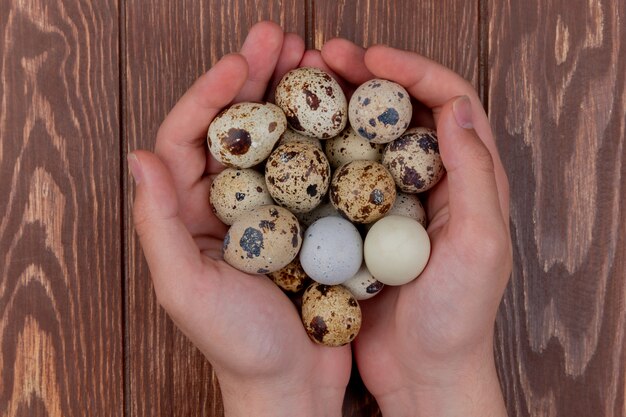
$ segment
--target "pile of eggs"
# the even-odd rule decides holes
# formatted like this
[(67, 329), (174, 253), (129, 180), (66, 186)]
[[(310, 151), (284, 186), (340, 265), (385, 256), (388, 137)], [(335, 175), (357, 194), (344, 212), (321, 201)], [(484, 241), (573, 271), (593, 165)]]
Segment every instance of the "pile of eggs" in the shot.
[(275, 104), (246, 102), (235, 104), (221, 112), (211, 123), (208, 133), (209, 150), (215, 159), (228, 167), (211, 182), (210, 202), (217, 217), (230, 227), (223, 242), (224, 261), (236, 268), (249, 274), (266, 274), (287, 293), (302, 293), (301, 316), (305, 329), (314, 342), (330, 346), (340, 346), (353, 341), (361, 326), (361, 312), (358, 301), (373, 297), (387, 285), (404, 285), (422, 273), (430, 255), (430, 242), (425, 229), (426, 216), (417, 194), (432, 188), (444, 174), (435, 131), (427, 128), (409, 128), (413, 110), (409, 94), (402, 86), (387, 80), (373, 79), (358, 87), (348, 103), (340, 86), (330, 75), (319, 69), (303, 67), (288, 72), (276, 87)]

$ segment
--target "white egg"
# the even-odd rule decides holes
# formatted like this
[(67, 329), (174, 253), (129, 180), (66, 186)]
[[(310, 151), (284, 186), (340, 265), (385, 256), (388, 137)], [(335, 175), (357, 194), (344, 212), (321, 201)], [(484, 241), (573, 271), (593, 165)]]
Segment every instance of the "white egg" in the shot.
[(408, 217), (396, 215), (391, 215), (380, 219), (369, 231), (364, 242), (364, 258), (368, 269), (376, 279), (386, 285), (396, 286), (405, 284), (416, 278), (424, 270), (430, 255), (430, 242), (428, 234), (422, 225), (417, 221)]
[(300, 253), (301, 264), (307, 275), (319, 283), (327, 285), (337, 285), (344, 282), (356, 274), (362, 264), (363, 254), (363, 244), (361, 236), (355, 226), (346, 219), (339, 217), (325, 217), (314, 222), (306, 231)]
[(357, 273), (357, 274), (342, 284), (342, 285), (348, 289), (357, 300), (366, 300), (372, 298), (381, 291), (384, 286), (384, 284), (374, 278), (367, 268), (364, 262)]

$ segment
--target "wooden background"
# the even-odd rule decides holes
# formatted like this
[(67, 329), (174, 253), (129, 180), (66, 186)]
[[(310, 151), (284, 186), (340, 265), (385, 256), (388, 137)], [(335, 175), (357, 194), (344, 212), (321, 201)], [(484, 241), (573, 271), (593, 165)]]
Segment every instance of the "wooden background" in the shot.
[[(239, 48), (251, 24), (268, 18), (305, 37), (308, 47), (320, 47), (325, 40), (340, 35), (365, 46), (380, 43), (417, 51), (452, 67), (475, 85), (488, 109), (511, 184), (515, 268), (499, 313), (495, 351), (510, 416), (626, 416), (626, 165), (624, 148), (626, 124), (626, 0), (482, 0), (471, 2), (452, 0), (231, 0), (92, 0), (0, 0), (0, 416), (222, 416), (220, 393), (210, 366), (176, 329), (155, 302), (147, 270), (130, 224), (130, 184), (125, 165), (125, 153), (136, 148), (151, 148), (159, 122), (192, 81), (222, 55)], [(344, 416), (378, 416), (376, 404), (354, 377), (344, 407)]]

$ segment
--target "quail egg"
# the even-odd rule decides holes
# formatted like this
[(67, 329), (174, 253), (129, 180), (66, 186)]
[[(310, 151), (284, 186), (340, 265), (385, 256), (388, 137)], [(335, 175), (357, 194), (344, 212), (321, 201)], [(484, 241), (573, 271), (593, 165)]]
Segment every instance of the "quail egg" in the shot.
[(300, 226), (295, 216), (287, 210), (281, 207), (273, 205), (267, 205), (255, 209), (237, 219), (229, 229), (224, 239), (223, 246), (224, 260), (232, 266), (242, 271), (253, 274), (265, 274), (277, 271), (289, 264), (297, 255), (302, 243), (302, 234)]
[(384, 148), (384, 144), (378, 144), (370, 142), (359, 135), (349, 126), (342, 133), (335, 137), (325, 141), (325, 151), (331, 166), (334, 169), (346, 163), (356, 160), (372, 160), (378, 162), (382, 161), (382, 153)]
[(310, 211), (320, 204), (328, 189), (331, 175), (329, 163), (324, 153), (319, 149), (309, 144), (298, 142), (284, 144), (275, 149), (269, 157), (265, 166), (265, 177), (269, 193), (278, 204), (289, 209), (292, 213), (302, 213)]
[(285, 291), (295, 293), (303, 289), (309, 284), (310, 280), (300, 263), (300, 262), (297, 256), (293, 261), (283, 268), (275, 272), (269, 273), (268, 277), (272, 279), (279, 287)]
[(405, 193), (418, 193), (426, 191), (433, 187), (443, 177), (445, 170), (440, 156), (437, 135), (435, 131), (428, 128), (421, 127), (408, 129), (402, 136), (386, 146), (383, 155), (382, 162), (392, 175), (398, 188)]
[(374, 278), (367, 268), (368, 267), (364, 263), (356, 274), (342, 285), (350, 291), (357, 301), (366, 300), (372, 298), (382, 290), (384, 286), (384, 284)]
[(394, 204), (396, 197), (396, 188), (391, 174), (379, 162), (358, 160), (347, 163), (335, 171), (331, 184), (329, 193), (331, 202), (343, 216), (356, 223), (370, 223), (384, 216)]
[(343, 130), (347, 122), (347, 103), (346, 98), (340, 86), (329, 74), (318, 68), (302, 67), (290, 71), (282, 78), (276, 89), (275, 95), (276, 103), (285, 113), (289, 126), (294, 130), (307, 136), (323, 139), (327, 139), (335, 136)]
[(358, 87), (352, 95), (349, 105), (349, 116), (350, 124), (359, 135), (373, 143), (388, 143), (399, 137), (409, 126), (412, 116), (412, 107), (410, 97), (407, 91), (400, 85), (391, 81), (380, 79), (372, 79)]
[(258, 164), (268, 157), (276, 143), (286, 128), (286, 119), (284, 114), (278, 106), (270, 103), (258, 103), (242, 102), (231, 106), (217, 115), (209, 126), (208, 135), (208, 146), (213, 157), (226, 166), (242, 168), (249, 168)]
[(361, 327), (362, 316), (360, 306), (352, 294), (345, 288), (341, 286), (331, 286), (315, 283), (305, 290), (302, 300), (302, 321), (309, 336), (316, 343), (333, 347), (348, 344), (356, 337)]
[(214, 212), (219, 219), (224, 223), (231, 226), (235, 220), (243, 214), (257, 207), (274, 204), (266, 185), (264, 176), (260, 173), (252, 169), (245, 169), (227, 168), (214, 178), (211, 185), (210, 202)]

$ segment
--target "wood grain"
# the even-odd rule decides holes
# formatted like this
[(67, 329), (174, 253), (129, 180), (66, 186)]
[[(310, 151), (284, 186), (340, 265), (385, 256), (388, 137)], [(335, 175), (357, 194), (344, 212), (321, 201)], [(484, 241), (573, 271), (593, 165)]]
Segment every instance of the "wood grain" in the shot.
[[(343, 37), (365, 47), (382, 43), (398, 48), (417, 52), (441, 63), (455, 70), (479, 88), (479, 7), (478, 3), (449, 0), (442, 1), (380, 0), (347, 0), (339, 2), (328, 0), (315, 0), (313, 9), (314, 47), (320, 49), (326, 40), (336, 37)], [(343, 406), (343, 416), (370, 416), (381, 415), (375, 400), (368, 392), (354, 369)]]
[(511, 217), (516, 259), (513, 276), (500, 313), (497, 351), (511, 416), (572, 416), (583, 415), (626, 416), (625, 389), (626, 266), (625, 215), (626, 191), (624, 187), (626, 104), (626, 46), (626, 1), (537, 1), (519, 2), (491, 0), (489, 4), (490, 114), (511, 183), (512, 205)]
[(87, 4), (72, 0), (49, 2), (38, 0), (2, 1), (0, 20), (1, 45), (0, 103), (0, 261), (0, 416), (52, 416), (121, 415), (123, 411), (123, 378), (121, 244), (119, 107), (115, 92), (119, 90), (118, 33), (118, 2), (111, 0), (99, 0)]
[[(159, 0), (146, 9), (144, 1), (130, 0), (126, 3), (125, 58), (125, 125), (125, 149), (153, 149), (155, 132), (169, 110), (195, 79), (226, 53), (238, 51), (251, 25), (268, 18), (280, 24), (287, 30), (304, 35), (304, 3), (294, 0), (280, 2), (253, 0), (199, 2), (190, 0), (178, 1)], [(221, 416), (223, 412), (217, 381), (208, 362), (176, 328), (156, 303), (150, 281), (149, 273), (127, 217), (127, 320), (129, 371), (127, 393), (130, 416)]]

